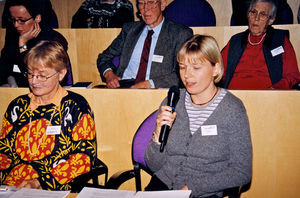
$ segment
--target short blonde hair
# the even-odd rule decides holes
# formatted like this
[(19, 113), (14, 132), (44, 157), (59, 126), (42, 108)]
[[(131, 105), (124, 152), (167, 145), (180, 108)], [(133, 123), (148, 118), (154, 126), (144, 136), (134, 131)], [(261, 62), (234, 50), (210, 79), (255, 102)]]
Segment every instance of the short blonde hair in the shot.
[(24, 60), (26, 64), (32, 66), (30, 67), (36, 68), (40, 67), (40, 63), (41, 63), (46, 67), (55, 69), (58, 72), (64, 69), (67, 69), (69, 62), (68, 56), (62, 45), (55, 41), (41, 41), (31, 49), (29, 51), (26, 55)]
[(221, 80), (224, 70), (224, 68), (221, 54), (218, 45), (216, 41), (212, 36), (196, 34), (182, 45), (177, 54), (177, 60), (178, 62), (182, 62), (187, 59), (188, 60), (192, 62), (198, 61), (198, 60), (202, 61), (205, 59), (210, 62), (212, 66), (215, 66), (218, 62), (220, 66), (220, 70), (217, 76), (215, 76), (214, 82), (217, 83)]

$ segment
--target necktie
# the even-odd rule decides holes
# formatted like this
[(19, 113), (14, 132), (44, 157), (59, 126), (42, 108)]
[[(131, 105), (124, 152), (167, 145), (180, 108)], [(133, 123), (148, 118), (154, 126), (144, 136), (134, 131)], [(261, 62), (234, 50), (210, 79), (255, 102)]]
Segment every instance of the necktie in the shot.
[(152, 35), (154, 32), (153, 30), (149, 30), (146, 38), (144, 44), (139, 67), (135, 82), (136, 83), (140, 82), (145, 80), (145, 79), (147, 68), (148, 61), (150, 48), (151, 45)]

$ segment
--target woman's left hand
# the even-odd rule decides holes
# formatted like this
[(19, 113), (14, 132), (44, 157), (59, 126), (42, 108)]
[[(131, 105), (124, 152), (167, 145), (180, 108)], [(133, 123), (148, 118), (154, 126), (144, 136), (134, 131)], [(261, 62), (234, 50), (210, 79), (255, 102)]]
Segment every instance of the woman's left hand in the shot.
[(39, 179), (33, 179), (31, 180), (25, 180), (20, 184), (16, 187), (19, 188), (31, 188), (38, 189), (42, 189), (42, 188), (38, 180)]

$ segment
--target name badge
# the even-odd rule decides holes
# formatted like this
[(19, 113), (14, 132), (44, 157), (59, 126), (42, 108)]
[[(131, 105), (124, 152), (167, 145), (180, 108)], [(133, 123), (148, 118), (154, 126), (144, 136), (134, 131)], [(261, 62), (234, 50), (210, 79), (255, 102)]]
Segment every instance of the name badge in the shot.
[(154, 62), (162, 63), (163, 62), (163, 58), (165, 57), (158, 55), (153, 55), (152, 60)]
[(282, 46), (280, 46), (276, 48), (272, 50), (271, 49), (271, 53), (273, 57), (278, 55), (284, 53), (284, 50)]
[(14, 64), (13, 67), (13, 72), (17, 73), (21, 73), (20, 69), (19, 69), (18, 65)]
[(217, 126), (215, 125), (204, 125), (206, 126), (201, 126), (201, 132), (202, 136), (209, 136), (218, 135), (217, 130)]
[(61, 126), (59, 125), (55, 126), (48, 126), (46, 130), (46, 135), (59, 135), (61, 130)]

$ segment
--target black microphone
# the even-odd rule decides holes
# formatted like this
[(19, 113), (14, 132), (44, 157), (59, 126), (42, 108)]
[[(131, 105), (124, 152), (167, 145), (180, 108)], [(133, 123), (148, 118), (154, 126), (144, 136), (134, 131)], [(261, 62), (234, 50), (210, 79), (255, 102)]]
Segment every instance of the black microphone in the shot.
[[(169, 89), (168, 96), (168, 104), (166, 104), (172, 108), (172, 112), (176, 111), (175, 110), (176, 105), (179, 99), (179, 94), (180, 92), (178, 87), (177, 86), (173, 86)], [(170, 126), (167, 125), (163, 125), (161, 129), (160, 135), (159, 138), (159, 142), (161, 143), (160, 148), (160, 152), (163, 152), (164, 148), (167, 143), (168, 135), (169, 137)]]

